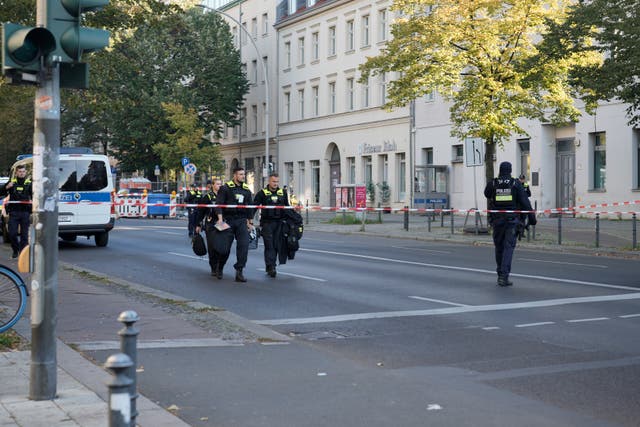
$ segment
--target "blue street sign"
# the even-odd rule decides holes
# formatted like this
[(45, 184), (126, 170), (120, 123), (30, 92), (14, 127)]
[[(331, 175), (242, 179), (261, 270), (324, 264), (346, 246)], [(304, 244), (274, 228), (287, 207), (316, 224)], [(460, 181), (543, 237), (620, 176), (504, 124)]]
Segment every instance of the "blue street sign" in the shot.
[(183, 157), (181, 160), (181, 164), (183, 167), (190, 163), (190, 159), (187, 157)]

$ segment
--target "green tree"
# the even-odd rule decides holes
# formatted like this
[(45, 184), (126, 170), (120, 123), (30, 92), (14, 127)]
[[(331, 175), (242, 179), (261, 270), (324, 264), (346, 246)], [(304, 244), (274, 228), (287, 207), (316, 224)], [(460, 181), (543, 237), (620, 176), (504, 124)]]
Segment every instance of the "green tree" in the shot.
[(518, 123), (519, 118), (538, 119), (554, 123), (564, 123), (577, 120), (580, 114), (573, 101), (571, 88), (568, 83), (568, 73), (571, 66), (577, 63), (590, 63), (596, 59), (587, 55), (573, 55), (561, 56), (545, 62), (534, 62), (539, 39), (547, 32), (548, 21), (560, 20), (566, 15), (560, 2), (543, 2), (536, 0), (396, 0), (392, 8), (401, 14), (392, 27), (393, 39), (389, 41), (379, 56), (368, 59), (361, 68), (363, 81), (374, 74), (397, 72), (399, 77), (389, 84), (387, 108), (405, 105), (411, 100), (437, 90), (451, 105), (452, 137), (481, 137), (485, 142), (485, 174), (487, 181), (494, 177), (493, 157), (497, 145), (501, 146), (512, 134), (527, 134)]
[(198, 114), (195, 109), (185, 109), (183, 105), (174, 103), (164, 103), (162, 105), (170, 125), (170, 129), (166, 136), (166, 142), (158, 143), (153, 146), (153, 151), (159, 155), (164, 169), (177, 171), (181, 168), (180, 159), (187, 154), (192, 162), (201, 170), (213, 173), (222, 173), (223, 165), (218, 147), (203, 137), (204, 130), (200, 125)]
[(578, 2), (570, 7), (566, 22), (550, 22), (550, 29), (541, 47), (541, 56), (554, 58), (572, 53), (587, 53), (601, 55), (604, 59), (601, 64), (578, 64), (571, 70), (572, 84), (586, 95), (584, 99), (593, 105), (599, 100), (619, 99), (629, 104), (627, 111), (631, 126), (640, 124), (640, 0), (591, 0)]

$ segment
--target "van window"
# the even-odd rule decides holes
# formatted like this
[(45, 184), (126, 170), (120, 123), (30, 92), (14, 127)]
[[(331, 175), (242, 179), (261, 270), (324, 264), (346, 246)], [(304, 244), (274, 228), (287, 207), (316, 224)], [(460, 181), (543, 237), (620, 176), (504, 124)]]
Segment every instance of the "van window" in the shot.
[(78, 160), (61, 160), (59, 169), (60, 173), (59, 177), (60, 187), (60, 191), (99, 191), (105, 189), (108, 185), (108, 180), (106, 166), (104, 161)]

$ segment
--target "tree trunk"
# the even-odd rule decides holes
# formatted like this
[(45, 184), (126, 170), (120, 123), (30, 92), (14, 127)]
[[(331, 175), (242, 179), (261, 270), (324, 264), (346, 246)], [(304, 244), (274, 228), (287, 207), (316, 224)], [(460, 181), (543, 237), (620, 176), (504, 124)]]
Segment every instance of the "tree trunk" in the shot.
[(490, 182), (494, 177), (494, 161), (493, 159), (496, 151), (495, 144), (492, 137), (485, 140), (485, 154), (484, 158), (485, 166), (485, 173), (486, 183)]

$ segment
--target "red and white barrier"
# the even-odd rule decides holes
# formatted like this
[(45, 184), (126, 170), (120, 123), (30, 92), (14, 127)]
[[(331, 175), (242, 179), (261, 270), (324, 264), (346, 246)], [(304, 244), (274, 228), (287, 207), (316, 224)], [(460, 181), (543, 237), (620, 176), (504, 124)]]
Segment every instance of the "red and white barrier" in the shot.
[(169, 212), (169, 217), (174, 219), (177, 215), (177, 206), (176, 201), (177, 197), (174, 193), (170, 195)]

